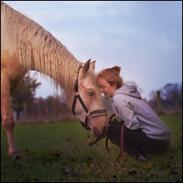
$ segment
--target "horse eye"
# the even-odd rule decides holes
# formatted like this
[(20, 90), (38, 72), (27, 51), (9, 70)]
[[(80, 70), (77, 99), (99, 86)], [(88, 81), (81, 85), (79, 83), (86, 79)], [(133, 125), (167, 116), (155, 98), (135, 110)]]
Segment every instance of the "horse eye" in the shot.
[(94, 91), (89, 90), (88, 92), (87, 90), (87, 94), (90, 96), (93, 96), (94, 95)]

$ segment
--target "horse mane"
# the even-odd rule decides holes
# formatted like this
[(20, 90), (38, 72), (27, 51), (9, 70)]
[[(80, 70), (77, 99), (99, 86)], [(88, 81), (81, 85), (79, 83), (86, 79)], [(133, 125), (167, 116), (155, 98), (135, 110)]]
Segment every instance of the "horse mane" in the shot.
[(4, 3), (1, 2), (1, 13), (5, 15), (5, 26), (9, 32), (8, 36), (10, 35), (13, 41), (14, 47), (20, 63), (25, 70), (35, 70), (48, 75), (54, 80), (55, 80), (63, 87), (69, 91), (72, 86), (73, 88), (73, 78), (76, 78), (77, 71), (81, 64), (63, 44), (55, 38), (52, 34), (47, 31), (37, 23), (15, 10), (10, 7)]

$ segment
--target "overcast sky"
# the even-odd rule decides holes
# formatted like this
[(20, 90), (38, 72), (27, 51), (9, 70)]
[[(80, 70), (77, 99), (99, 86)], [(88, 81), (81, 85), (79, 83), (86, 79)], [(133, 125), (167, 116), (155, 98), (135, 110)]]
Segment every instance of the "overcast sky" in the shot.
[[(78, 60), (84, 61), (90, 58), (96, 60), (96, 72), (108, 67), (117, 65), (122, 67), (121, 75), (125, 81), (135, 81), (142, 91), (142, 96), (148, 98), (151, 91), (159, 89), (168, 83), (182, 82), (182, 9), (181, 11), (182, 2), (178, 1), (111, 1), (104, 2), (102, 1), (94, 1), (90, 2), (84, 1), (71, 1), (67, 2), (61, 1), (19, 1), (4, 1), (9, 5), (38, 23), (51, 33), (69, 49)], [(46, 97), (55, 93), (49, 82), (38, 78), (43, 84), (37, 89), (36, 96)]]

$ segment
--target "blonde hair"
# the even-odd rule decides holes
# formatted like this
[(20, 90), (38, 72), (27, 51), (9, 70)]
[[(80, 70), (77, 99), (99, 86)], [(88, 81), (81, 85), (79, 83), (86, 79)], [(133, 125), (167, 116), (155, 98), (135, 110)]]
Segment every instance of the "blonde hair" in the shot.
[(119, 74), (121, 70), (122, 69), (118, 66), (113, 66), (115, 67), (105, 69), (101, 71), (97, 74), (97, 80), (101, 79), (100, 78), (104, 79), (112, 86), (116, 84), (117, 89), (121, 87), (123, 83), (123, 81)]

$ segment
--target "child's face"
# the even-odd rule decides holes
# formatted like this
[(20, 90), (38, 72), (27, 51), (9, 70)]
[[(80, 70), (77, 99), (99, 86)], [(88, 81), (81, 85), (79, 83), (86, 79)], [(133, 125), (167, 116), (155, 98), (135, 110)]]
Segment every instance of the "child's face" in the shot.
[(98, 83), (101, 89), (101, 92), (107, 97), (112, 97), (117, 88), (116, 89), (116, 85), (111, 86), (105, 79), (101, 78), (99, 78), (98, 81)]

